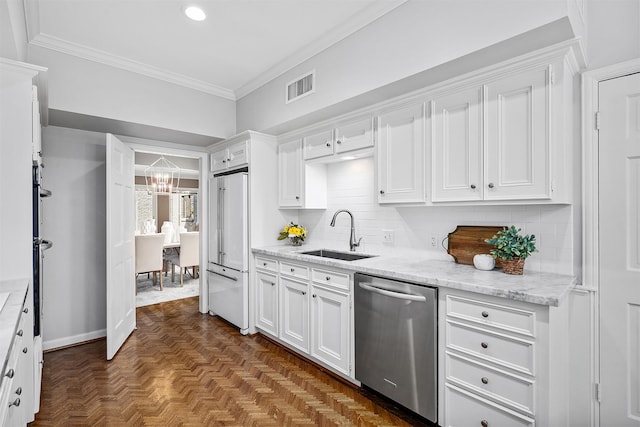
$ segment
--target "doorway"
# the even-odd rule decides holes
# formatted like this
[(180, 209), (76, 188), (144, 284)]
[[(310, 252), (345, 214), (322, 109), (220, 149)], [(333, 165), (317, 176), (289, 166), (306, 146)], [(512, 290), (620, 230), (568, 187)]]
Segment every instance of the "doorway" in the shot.
[[(200, 295), (199, 253), (200, 243), (201, 216), (200, 209), (201, 201), (200, 158), (184, 155), (180, 156), (163, 152), (149, 152), (145, 150), (135, 150), (135, 232), (137, 245), (136, 252), (136, 287), (136, 307), (140, 307)], [(171, 179), (172, 185), (170, 189), (160, 189), (153, 184), (154, 174), (161, 164), (175, 166), (175, 174)], [(149, 268), (159, 268), (156, 264), (159, 260), (158, 250), (162, 251), (162, 269), (158, 272), (144, 272)], [(147, 243), (159, 234), (163, 235), (156, 238), (159, 244)], [(143, 265), (148, 258), (153, 258), (152, 265)], [(197, 240), (192, 235), (197, 233)]]

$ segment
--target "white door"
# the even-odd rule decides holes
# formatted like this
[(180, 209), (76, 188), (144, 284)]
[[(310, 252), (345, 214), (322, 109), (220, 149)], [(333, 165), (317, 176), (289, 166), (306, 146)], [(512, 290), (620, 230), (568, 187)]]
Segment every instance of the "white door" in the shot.
[(299, 139), (279, 145), (278, 150), (278, 163), (279, 203), (280, 207), (297, 207), (302, 206), (302, 192), (303, 172), (301, 148), (301, 140)]
[(433, 201), (456, 201), (483, 200), (482, 169), (482, 94), (479, 87), (441, 97), (433, 101), (431, 112), (433, 130), (432, 153), (432, 175), (433, 190), (432, 197)]
[(599, 108), (601, 116), (601, 124), (599, 134), (599, 249), (600, 339), (600, 381), (601, 387), (600, 426), (640, 426), (640, 73), (599, 83)]
[(373, 118), (369, 117), (369, 118), (346, 124), (339, 126), (336, 130), (336, 141), (335, 152), (338, 154), (360, 149), (374, 146), (373, 127)]
[(321, 360), (348, 375), (349, 371), (349, 322), (349, 297), (345, 294), (320, 287), (312, 286), (311, 313), (311, 323), (312, 337), (311, 354)]
[(414, 106), (380, 115), (378, 122), (379, 147), (378, 160), (378, 180), (379, 186), (378, 203), (425, 202), (424, 141), (424, 104)]
[(106, 135), (106, 187), (107, 215), (106, 221), (107, 283), (106, 295), (107, 309), (107, 359), (111, 360), (122, 345), (135, 328), (136, 321), (134, 257), (134, 154), (132, 150), (110, 133)]
[(549, 125), (550, 103), (549, 68), (527, 71), (486, 85), (486, 126), (484, 182), (484, 200), (535, 199), (550, 199)]
[(256, 325), (263, 330), (268, 332), (275, 336), (278, 336), (278, 302), (277, 279), (276, 275), (260, 272), (256, 272), (256, 292), (257, 296), (256, 307)]
[(308, 288), (307, 284), (280, 277), (281, 316), (280, 321), (280, 338), (284, 341), (307, 353), (309, 350), (309, 332), (308, 321), (309, 317), (308, 296), (307, 292)]

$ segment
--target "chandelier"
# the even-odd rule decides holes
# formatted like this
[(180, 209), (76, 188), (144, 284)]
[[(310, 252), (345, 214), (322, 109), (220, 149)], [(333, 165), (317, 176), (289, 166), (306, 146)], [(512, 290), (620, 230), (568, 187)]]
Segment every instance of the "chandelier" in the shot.
[(169, 194), (178, 190), (180, 178), (180, 168), (175, 164), (161, 155), (160, 158), (145, 169), (145, 181), (148, 192), (152, 194)]

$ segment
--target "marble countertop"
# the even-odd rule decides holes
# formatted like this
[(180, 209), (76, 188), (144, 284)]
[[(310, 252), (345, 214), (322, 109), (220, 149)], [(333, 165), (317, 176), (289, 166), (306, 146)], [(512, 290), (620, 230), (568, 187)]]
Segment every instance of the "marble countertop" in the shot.
[(403, 251), (398, 255), (381, 255), (354, 261), (346, 261), (303, 254), (300, 253), (322, 248), (318, 247), (297, 247), (283, 245), (252, 248), (253, 253), (279, 257), (284, 259), (303, 262), (309, 262), (319, 265), (417, 283), (432, 286), (455, 289), (548, 306), (559, 306), (568, 292), (577, 282), (574, 276), (526, 271), (522, 276), (505, 274), (500, 270), (484, 271), (475, 269), (473, 266), (458, 264), (449, 259), (432, 259), (420, 252)]
[(26, 293), (28, 289), (29, 279), (19, 279), (15, 280), (0, 281), (0, 293), (10, 293), (4, 305), (0, 310), (0, 360), (2, 364), (2, 368), (0, 372), (0, 385), (5, 376), (6, 365), (8, 361), (9, 352), (16, 334), (21, 312), (25, 299)]

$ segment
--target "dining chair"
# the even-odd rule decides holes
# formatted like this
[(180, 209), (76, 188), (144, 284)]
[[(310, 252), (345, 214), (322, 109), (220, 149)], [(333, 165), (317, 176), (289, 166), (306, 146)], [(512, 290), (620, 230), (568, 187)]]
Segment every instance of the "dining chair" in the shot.
[(196, 278), (196, 272), (199, 266), (199, 232), (182, 232), (180, 235), (180, 243), (179, 254), (172, 254), (165, 257), (172, 263), (171, 269), (172, 277), (172, 282), (174, 282), (175, 273), (174, 272), (174, 266), (176, 265), (180, 267), (180, 283), (182, 287), (184, 283), (184, 273), (187, 268), (192, 267), (193, 269), (193, 277)]
[[(139, 273), (144, 273), (153, 272), (153, 283), (155, 286), (156, 280), (156, 273), (159, 273), (160, 281), (159, 279), (160, 290), (163, 290), (163, 277), (162, 273), (164, 264), (163, 253), (164, 233), (135, 235), (135, 270), (136, 278)], [(137, 294), (137, 286), (136, 291)]]

